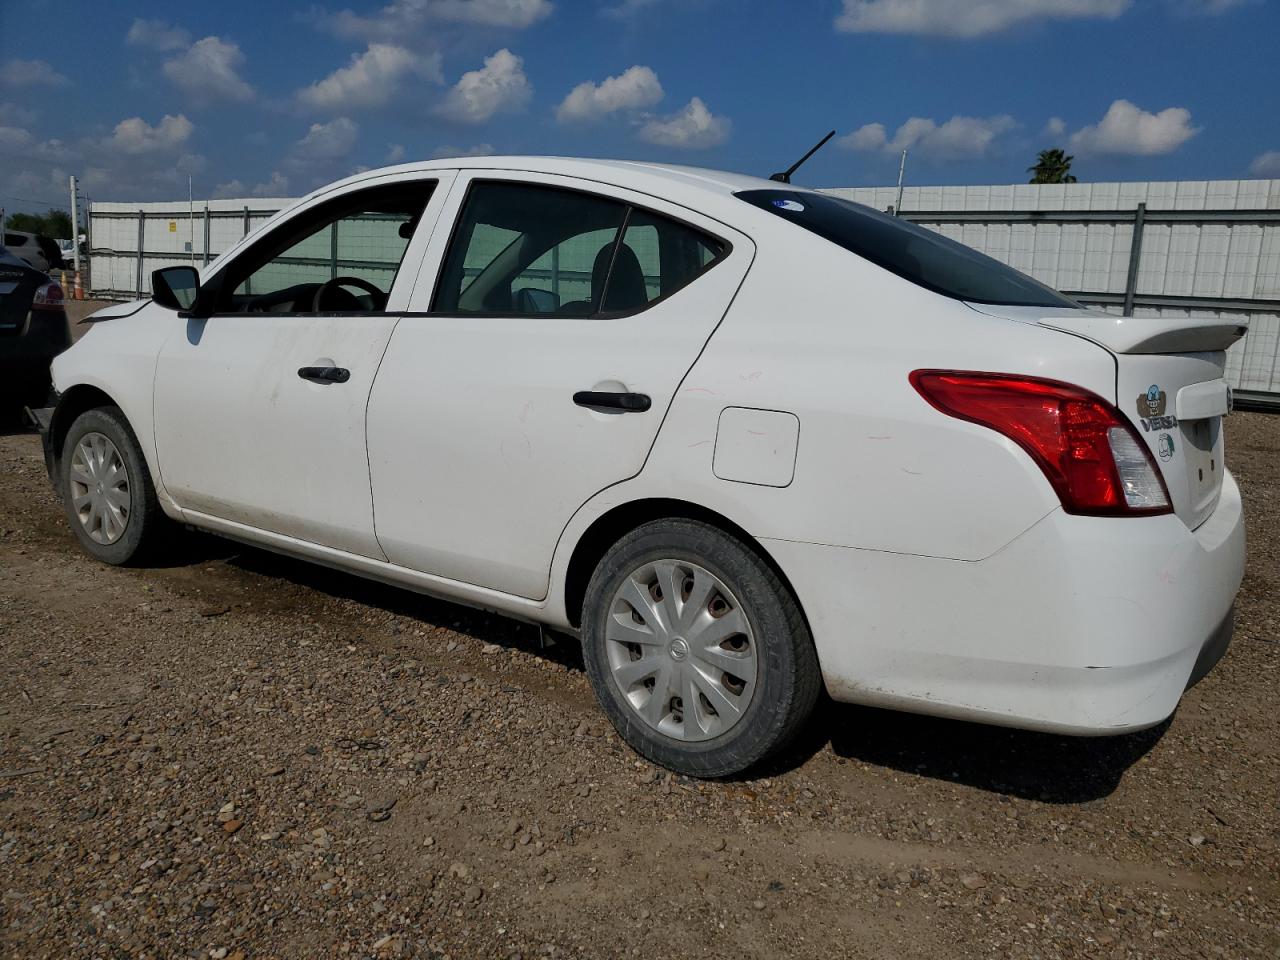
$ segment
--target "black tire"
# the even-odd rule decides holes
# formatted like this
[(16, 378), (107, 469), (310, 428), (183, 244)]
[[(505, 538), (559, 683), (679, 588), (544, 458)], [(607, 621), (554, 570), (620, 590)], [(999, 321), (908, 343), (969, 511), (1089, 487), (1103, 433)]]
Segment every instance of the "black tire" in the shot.
[[(600, 704), (616, 730), (638, 753), (655, 763), (682, 774), (706, 778), (726, 777), (741, 773), (781, 750), (799, 732), (813, 711), (821, 686), (821, 675), (810, 631), (795, 599), (770, 566), (749, 545), (711, 525), (685, 518), (647, 522), (619, 540), (600, 561), (587, 588), (583, 613), (583, 649), (587, 671)], [(690, 741), (668, 736), (642, 719), (613, 678), (604, 637), (613, 597), (627, 577), (649, 563), (667, 559), (697, 564), (720, 580), (738, 600), (755, 636), (759, 666), (754, 693), (740, 719), (724, 733), (708, 740)]]
[[(112, 565), (138, 564), (155, 554), (171, 524), (160, 508), (147, 464), (134, 434), (122, 412), (114, 405), (89, 410), (79, 415), (72, 424), (65, 438), (58, 465), (59, 484), (69, 525), (82, 546), (94, 558)], [(78, 443), (88, 433), (101, 433), (114, 444), (124, 462), (130, 497), (130, 507), (122, 531), (114, 542), (102, 543), (92, 538), (79, 516), (73, 502), (71, 478), (73, 455)]]

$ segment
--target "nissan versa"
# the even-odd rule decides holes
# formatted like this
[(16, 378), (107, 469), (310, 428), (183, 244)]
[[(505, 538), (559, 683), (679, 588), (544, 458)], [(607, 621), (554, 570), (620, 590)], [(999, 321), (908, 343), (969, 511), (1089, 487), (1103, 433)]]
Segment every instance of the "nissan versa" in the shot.
[(845, 201), (771, 180), (640, 163), (486, 157), (365, 172), (320, 190), (277, 215), (199, 273), (180, 266), (155, 272), (152, 299), (97, 312), (87, 335), (54, 362), (57, 407), (42, 413), (48, 462), (74, 532), (90, 554), (114, 565), (141, 560), (171, 521), (580, 635), (590, 680), (613, 726), (644, 757), (689, 775), (731, 775), (775, 752), (804, 724), (823, 685), (834, 699), (1067, 734), (1114, 734), (1159, 724), (1226, 649), (1245, 555), (1240, 491), (1224, 463), (1224, 351), (1245, 329), (1221, 320), (1122, 318), (1091, 311), (1006, 266), (936, 234)]

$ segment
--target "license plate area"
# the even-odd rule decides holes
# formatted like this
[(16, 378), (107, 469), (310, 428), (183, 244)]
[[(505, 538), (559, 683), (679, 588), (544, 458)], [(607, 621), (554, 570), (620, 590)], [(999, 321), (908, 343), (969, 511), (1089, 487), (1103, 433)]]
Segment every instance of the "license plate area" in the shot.
[(1225, 469), (1222, 421), (1221, 416), (1179, 422), (1190, 503), (1196, 522), (1203, 520), (1212, 510), (1217, 501)]

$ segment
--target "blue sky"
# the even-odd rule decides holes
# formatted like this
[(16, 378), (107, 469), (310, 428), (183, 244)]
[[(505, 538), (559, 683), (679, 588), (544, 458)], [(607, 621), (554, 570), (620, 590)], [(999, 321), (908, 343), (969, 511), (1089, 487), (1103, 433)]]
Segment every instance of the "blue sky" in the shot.
[(293, 196), (358, 169), (460, 151), (608, 156), (687, 163), (766, 174), (787, 165), (830, 127), (839, 134), (797, 179), (819, 186), (891, 183), (901, 148), (909, 148), (908, 183), (1022, 183), (1038, 148), (1060, 145), (1076, 156), (1075, 171), (1082, 180), (1217, 179), (1280, 175), (1280, 14), (1275, 0), (531, 0), (394, 0), (300, 4), (237, 0), (206, 4), (5, 1), (0, 4), (0, 204), (12, 211), (65, 203), (66, 177), (73, 172), (94, 199), (142, 200), (184, 197), (189, 170), (197, 196)]

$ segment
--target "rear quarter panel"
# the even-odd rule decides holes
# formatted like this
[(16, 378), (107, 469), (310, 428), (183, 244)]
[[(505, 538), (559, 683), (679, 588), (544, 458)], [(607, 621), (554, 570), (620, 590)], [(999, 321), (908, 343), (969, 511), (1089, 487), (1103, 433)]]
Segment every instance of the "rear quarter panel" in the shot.
[[(641, 475), (601, 493), (574, 518), (561, 545), (572, 544), (595, 517), (628, 500), (661, 497), (694, 502), (722, 514), (754, 536), (962, 560), (987, 558), (1060, 505), (1039, 468), (1020, 447), (993, 431), (940, 414), (912, 389), (907, 375), (917, 368), (942, 368), (1017, 373), (1065, 380), (1110, 397), (1114, 389), (1114, 363), (1105, 349), (1076, 337), (980, 314), (963, 304), (928, 292), (818, 238), (788, 227), (784, 232), (765, 224), (752, 232), (759, 254), (725, 319), (680, 387)], [(720, 480), (712, 470), (718, 421), (726, 406), (792, 412), (800, 421), (794, 479), (783, 488)]]

